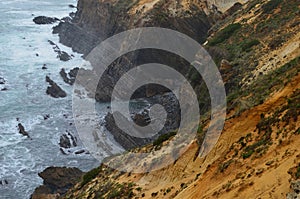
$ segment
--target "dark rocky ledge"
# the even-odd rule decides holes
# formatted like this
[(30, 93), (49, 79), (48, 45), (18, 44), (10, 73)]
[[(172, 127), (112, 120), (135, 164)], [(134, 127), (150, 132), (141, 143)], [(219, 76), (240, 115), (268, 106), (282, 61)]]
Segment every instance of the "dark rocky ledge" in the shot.
[(54, 81), (49, 78), (51, 77), (46, 76), (46, 83), (47, 81), (50, 85), (47, 89), (46, 93), (51, 96), (55, 98), (63, 98), (67, 96), (66, 92), (59, 87)]
[(54, 52), (57, 53), (57, 58), (58, 58), (62, 61), (68, 61), (72, 59), (72, 56), (70, 55), (66, 52), (61, 50), (58, 46), (59, 45), (56, 45), (53, 41), (49, 40), (48, 41), (53, 47)]
[(34, 193), (32, 194), (31, 199), (37, 199), (54, 198), (58, 198), (63, 195), (73, 186), (79, 181), (81, 177), (84, 173), (80, 170), (76, 168), (70, 168), (62, 167), (64, 168), (54, 167), (49, 167), (39, 174), (40, 177), (44, 180), (42, 185), (35, 189)]
[(95, 34), (87, 32), (87, 31), (80, 27), (70, 22), (60, 22), (59, 25), (53, 28), (53, 33), (59, 35), (60, 43), (61, 43), (68, 47), (71, 47), (73, 51), (87, 55), (95, 46), (99, 41), (99, 39)]
[(34, 23), (41, 25), (48, 24), (52, 24), (60, 20), (57, 18), (48, 17), (44, 16), (39, 16), (37, 17), (36, 17), (33, 19)]
[(78, 66), (77, 68), (75, 68), (69, 71), (71, 72), (68, 73), (64, 70), (66, 69), (61, 69), (60, 74), (64, 81), (66, 83), (70, 85), (73, 85), (75, 82), (77, 74), (79, 70)]

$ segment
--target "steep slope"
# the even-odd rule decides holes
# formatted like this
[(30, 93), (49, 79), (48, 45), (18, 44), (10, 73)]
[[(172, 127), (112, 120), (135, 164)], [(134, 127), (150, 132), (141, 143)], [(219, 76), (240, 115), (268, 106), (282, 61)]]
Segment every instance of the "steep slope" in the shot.
[[(284, 198), (290, 190), (290, 178), (300, 178), (299, 174), (292, 174), (299, 164), (300, 104), (300, 57), (299, 43), (300, 17), (299, 13), (300, 3), (296, 0), (286, 1), (270, 0), (272, 1), (253, 0), (243, 6), (243, 9), (229, 16), (212, 27), (209, 32), (210, 36), (205, 46), (214, 58), (222, 73), (228, 94), (228, 114), (224, 129), (221, 136), (213, 150), (204, 158), (198, 158), (199, 147), (197, 140), (192, 143), (187, 151), (174, 163), (163, 169), (143, 174), (126, 173), (114, 170), (104, 165), (87, 173), (78, 184), (62, 198), (206, 198)], [(134, 151), (159, 151), (156, 145), (149, 145)], [(154, 166), (165, 160), (157, 157), (151, 161)], [(143, 1), (149, 10), (153, 1)], [(129, 8), (129, 12), (140, 7), (141, 3)], [(204, 132), (208, 121), (204, 122)], [(162, 145), (169, 144), (166, 140)]]
[[(244, 112), (239, 117), (227, 119), (223, 133), (214, 149), (206, 158), (194, 160), (198, 147), (196, 142), (192, 144), (187, 152), (174, 164), (164, 169), (146, 174), (128, 174), (113, 170), (103, 165), (91, 179), (84, 183), (80, 183), (67, 194), (64, 198), (97, 198), (97, 196), (105, 198), (127, 198), (131, 192), (130, 198), (138, 197), (149, 198), (251, 198), (284, 198), (285, 194), (289, 192), (289, 181), (291, 177), (288, 173), (289, 169), (298, 165), (300, 154), (298, 147), (300, 143), (299, 138), (299, 131), (300, 127), (299, 120), (300, 108), (296, 109), (295, 118), (289, 114), (300, 102), (300, 73), (283, 89), (273, 94), (262, 104)], [(244, 153), (249, 147), (257, 145), (261, 142), (263, 136), (258, 131), (259, 125), (266, 121), (261, 117), (262, 114), (269, 115), (265, 120), (272, 121), (266, 125), (273, 125), (270, 142), (259, 144), (251, 156), (246, 158)], [(272, 123), (274, 114), (280, 115), (281, 121)], [(126, 187), (129, 182), (131, 185), (131, 189), (121, 189), (116, 185), (121, 185)], [(300, 61), (296, 67), (300, 68)]]

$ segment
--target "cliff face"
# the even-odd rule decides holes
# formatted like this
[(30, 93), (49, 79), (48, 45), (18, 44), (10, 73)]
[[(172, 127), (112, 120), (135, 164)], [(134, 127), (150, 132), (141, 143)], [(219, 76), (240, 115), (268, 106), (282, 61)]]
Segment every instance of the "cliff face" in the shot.
[[(114, 170), (103, 165), (92, 171), (70, 190), (63, 198), (196, 198), (285, 198), (290, 189), (290, 181), (299, 180), (299, 157), (300, 111), (299, 107), (300, 69), (300, 36), (299, 11), (300, 5), (298, 0), (284, 1), (276, 1), (252, 0), (232, 15), (232, 10), (228, 13), (228, 17), (220, 21), (210, 29), (206, 47), (220, 67), (228, 94), (228, 115), (223, 132), (214, 149), (204, 158), (198, 158), (199, 147), (196, 141), (192, 143), (187, 151), (175, 162), (167, 167), (157, 171), (141, 174), (126, 173)], [(157, 12), (152, 4), (159, 1), (148, 1), (144, 0), (131, 4), (127, 1), (121, 7), (118, 0), (108, 5), (115, 17), (109, 19), (113, 21), (121, 16), (128, 20), (125, 26), (109, 25), (111, 31), (99, 33), (107, 36), (117, 31), (121, 31), (121, 27), (132, 27), (158, 23)], [(191, 23), (187, 19), (207, 24), (207, 31), (216, 18), (221, 19), (218, 12), (210, 11), (215, 14), (208, 15), (208, 11), (201, 8), (209, 6), (202, 2), (196, 5), (198, 14), (193, 15), (183, 14), (191, 1), (179, 1), (178, 14), (168, 16), (176, 22), (170, 23), (159, 22), (159, 24), (176, 27), (176, 23), (182, 20), (186, 25), (177, 27), (186, 32), (190, 32)], [(168, 140), (160, 144), (161, 149), (153, 144), (134, 150), (138, 152), (163, 150), (163, 146), (168, 144)], [(80, 24), (83, 19), (91, 26), (92, 17), (81, 16), (80, 11), (75, 19)], [(165, 8), (174, 8), (174, 1), (163, 1), (168, 3), (161, 5), (159, 11), (163, 13)], [(158, 156), (147, 162), (154, 165), (167, 161)], [(132, 14), (143, 8), (139, 16), (149, 16), (145, 18), (137, 18)], [(192, 29), (195, 37), (200, 41), (201, 36)], [(93, 34), (102, 31), (92, 26)], [(192, 16), (205, 16), (200, 21)], [(124, 13), (115, 8), (123, 8), (127, 6)], [(104, 5), (107, 1), (101, 1), (99, 5)], [(152, 54), (158, 59), (164, 58)], [(207, 125), (204, 121), (204, 133)], [(294, 191), (296, 182), (292, 182)], [(288, 195), (297, 196), (296, 192)], [(126, 161), (131, 161), (129, 157)]]
[[(220, 7), (222, 11), (229, 9), (238, 0), (220, 2), (202, 0), (198, 1), (192, 0), (179, 0), (175, 1), (171, 0), (89, 0), (79, 0), (77, 6), (78, 10), (74, 18), (71, 23), (67, 22), (62, 22), (58, 27), (54, 28), (54, 33), (59, 33), (62, 43), (73, 48), (74, 51), (86, 54), (98, 43), (107, 38), (119, 32), (136, 27), (151, 26), (155, 26), (175, 29), (188, 35), (202, 43), (206, 38), (208, 30), (215, 21), (222, 16), (221, 12), (213, 5), (215, 4)], [(81, 40), (87, 40), (85, 43)]]
[[(151, 26), (168, 28), (177, 30), (188, 35), (201, 43), (205, 41), (207, 37), (207, 32), (215, 21), (223, 16), (217, 9), (211, 9), (206, 1), (192, 1), (182, 0), (180, 1), (166, 0), (153, 1), (129, 0), (110, 1), (106, 0), (99, 1), (91, 0), (78, 0), (78, 10), (75, 16), (71, 22), (61, 22), (58, 26), (54, 28), (53, 32), (59, 34), (60, 42), (70, 47), (75, 51), (82, 53), (86, 55), (98, 44), (105, 39), (119, 32), (137, 27), (146, 27)], [(105, 72), (98, 85), (97, 91), (95, 95), (97, 101), (110, 101), (111, 92), (115, 84), (122, 75), (136, 65), (146, 63), (149, 59), (153, 62), (171, 65), (177, 68), (181, 68), (185, 64), (184, 60), (167, 58), (167, 53), (149, 50), (147, 51), (139, 51), (131, 53), (119, 58)], [(137, 96), (143, 96), (143, 92), (157, 94), (157, 88), (152, 90), (144, 91)], [(185, 68), (184, 76), (189, 70)]]

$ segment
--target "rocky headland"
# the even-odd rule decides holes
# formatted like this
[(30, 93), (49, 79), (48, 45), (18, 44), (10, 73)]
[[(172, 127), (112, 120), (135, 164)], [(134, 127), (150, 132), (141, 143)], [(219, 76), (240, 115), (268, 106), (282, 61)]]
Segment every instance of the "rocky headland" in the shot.
[[(293, 0), (289, 2), (273, 0), (269, 1), (253, 0), (246, 4), (242, 4), (237, 1), (194, 1), (184, 0), (176, 2), (172, 1), (131, 1), (105, 0), (99, 1), (79, 0), (76, 13), (71, 20), (62, 22), (53, 29), (53, 33), (58, 34), (61, 42), (86, 56), (97, 44), (116, 33), (136, 27), (158, 26), (174, 29), (186, 34), (201, 43), (206, 43), (205, 47), (220, 68), (228, 96), (228, 115), (224, 130), (213, 152), (203, 159), (198, 156), (201, 143), (201, 139), (194, 142), (183, 156), (173, 164), (161, 170), (143, 174), (122, 173), (102, 166), (89, 172), (89, 178), (81, 180), (61, 198), (132, 198), (136, 197), (147, 198), (269, 198), (294, 198), (299, 196), (299, 138), (299, 110), (297, 105), (299, 101), (299, 52), (293, 48), (294, 44), (299, 45), (299, 11), (293, 8), (299, 7), (297, 0)], [(116, 60), (105, 72), (97, 87), (97, 92), (92, 94), (99, 102), (109, 102), (113, 87), (122, 75), (134, 67), (150, 61), (170, 65), (188, 77), (198, 94), (200, 108), (205, 114), (209, 107), (209, 98), (200, 77), (195, 76), (195, 71), (189, 69), (185, 61), (179, 58), (172, 58), (165, 53), (149, 50), (130, 53)], [(143, 98), (170, 108), (170, 120), (162, 134), (178, 128), (178, 114), (175, 97), (166, 97), (169, 91), (150, 87), (139, 90), (133, 98)], [(110, 113), (106, 118), (106, 127), (124, 148), (139, 151), (156, 151), (161, 149), (150, 143), (157, 138), (137, 139), (126, 134), (115, 125), (113, 117)], [(132, 118), (122, 118), (126, 120), (132, 120), (142, 126), (147, 125), (149, 121), (148, 109), (132, 114)], [(206, 117), (197, 133), (202, 138), (209, 118)], [(95, 71), (85, 69), (84, 74), (90, 78), (97, 75)], [(70, 77), (62, 70), (61, 75), (67, 84), (71, 83)], [(61, 143), (67, 147), (71, 145), (64, 135)], [(287, 170), (293, 167), (293, 180), (289, 176)], [(125, 186), (124, 182), (131, 182), (132, 190)], [(162, 161), (159, 157), (155, 157), (152, 164)], [(168, 139), (163, 139), (159, 145), (168, 144)], [(169, 101), (175, 100), (170, 106)]]

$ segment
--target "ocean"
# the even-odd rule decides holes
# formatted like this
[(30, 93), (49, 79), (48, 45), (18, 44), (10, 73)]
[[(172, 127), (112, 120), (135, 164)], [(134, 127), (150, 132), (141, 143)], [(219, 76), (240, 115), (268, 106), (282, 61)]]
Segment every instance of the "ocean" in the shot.
[[(51, 34), (53, 25), (37, 25), (33, 22), (33, 18), (37, 16), (45, 16), (61, 18), (67, 16), (71, 12), (75, 12), (76, 8), (70, 8), (69, 4), (77, 5), (77, 0), (0, 0), (0, 77), (5, 78), (5, 84), (0, 84), (0, 90), (4, 88), (8, 89), (0, 92), (0, 182), (0, 199), (20, 199), (29, 198), (36, 187), (42, 184), (42, 180), (37, 174), (50, 166), (59, 166), (76, 167), (85, 171), (100, 165), (99, 160), (94, 159), (91, 155), (87, 154), (76, 155), (72, 153), (68, 155), (64, 155), (60, 152), (59, 141), (61, 135), (67, 131), (74, 133), (76, 136), (76, 129), (74, 125), (69, 125), (73, 122), (72, 109), (72, 87), (63, 82), (59, 74), (62, 67), (68, 70), (81, 65), (83, 60), (80, 54), (74, 53), (71, 49), (59, 44), (59, 36)], [(46, 94), (48, 84), (45, 80), (46, 74), (68, 93), (67, 98), (56, 99), (52, 98)], [(48, 40), (55, 42), (61, 50), (65, 51), (70, 54), (74, 55), (73, 59), (67, 62), (63, 62), (59, 60)], [(33, 139), (29, 139), (19, 134), (17, 126), (20, 121)], [(71, 149), (73, 151), (85, 148), (79, 143), (78, 147)], [(44, 116), (50, 114), (50, 119), (44, 120)], [(42, 70), (43, 64), (46, 64), (47, 70)], [(103, 107), (107, 107), (104, 103)]]

